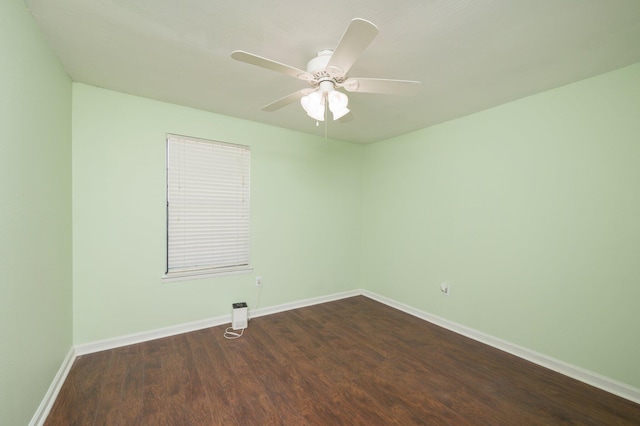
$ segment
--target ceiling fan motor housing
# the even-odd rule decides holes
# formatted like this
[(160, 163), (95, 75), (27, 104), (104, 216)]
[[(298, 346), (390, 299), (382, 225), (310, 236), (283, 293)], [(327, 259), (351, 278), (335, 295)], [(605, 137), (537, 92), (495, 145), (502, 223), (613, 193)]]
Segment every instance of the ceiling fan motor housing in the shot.
[(325, 69), (333, 53), (334, 50), (326, 49), (317, 53), (317, 56), (311, 59), (307, 64), (307, 72), (312, 73), (317, 71), (321, 71)]
[(336, 85), (344, 82), (345, 76), (343, 71), (336, 67), (327, 67), (328, 64), (333, 54), (333, 50), (327, 50), (329, 49), (318, 52), (317, 56), (311, 59), (307, 64), (307, 72), (313, 76), (308, 82), (314, 87), (319, 87), (322, 91), (327, 92), (335, 89)]

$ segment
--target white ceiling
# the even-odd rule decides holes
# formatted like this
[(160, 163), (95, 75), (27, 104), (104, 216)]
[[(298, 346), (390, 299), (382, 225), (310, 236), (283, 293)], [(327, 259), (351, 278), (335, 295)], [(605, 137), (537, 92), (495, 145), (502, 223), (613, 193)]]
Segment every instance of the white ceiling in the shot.
[(231, 51), (240, 49), (302, 69), (319, 50), (335, 47), (352, 18), (365, 18), (378, 26), (380, 33), (352, 68), (348, 76), (417, 80), (423, 83), (418, 95), (410, 98), (362, 93), (348, 94), (354, 119), (347, 123), (329, 122), (327, 131), (330, 138), (362, 143), (377, 141), (486, 109), (503, 103), (635, 63), (640, 61), (640, 0), (325, 0), (321, 2), (242, 0), (25, 0), (40, 28), (74, 81), (323, 136), (324, 130), (295, 103), (274, 112), (262, 112), (262, 106), (306, 86), (302, 80), (230, 59)]

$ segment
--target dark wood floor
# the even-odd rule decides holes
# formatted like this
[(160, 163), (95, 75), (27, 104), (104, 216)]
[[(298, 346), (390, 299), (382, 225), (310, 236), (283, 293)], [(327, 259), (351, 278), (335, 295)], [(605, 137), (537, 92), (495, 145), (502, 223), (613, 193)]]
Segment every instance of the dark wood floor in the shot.
[(243, 337), (237, 340), (224, 340), (224, 327), (217, 327), (79, 357), (75, 361), (45, 425), (476, 425), (640, 425), (640, 405), (628, 401), (443, 329), (364, 297), (356, 297), (253, 319)]

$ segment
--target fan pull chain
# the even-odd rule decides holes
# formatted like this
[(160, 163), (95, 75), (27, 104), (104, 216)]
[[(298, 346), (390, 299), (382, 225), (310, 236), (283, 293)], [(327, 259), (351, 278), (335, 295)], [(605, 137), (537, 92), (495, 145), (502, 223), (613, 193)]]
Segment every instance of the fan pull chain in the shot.
[(328, 123), (326, 109), (325, 107), (325, 116), (324, 127), (324, 131), (325, 143), (327, 140), (327, 131)]
[(327, 140), (327, 136), (328, 116), (327, 97), (327, 93), (324, 93), (323, 99), (324, 101), (324, 133), (325, 143)]

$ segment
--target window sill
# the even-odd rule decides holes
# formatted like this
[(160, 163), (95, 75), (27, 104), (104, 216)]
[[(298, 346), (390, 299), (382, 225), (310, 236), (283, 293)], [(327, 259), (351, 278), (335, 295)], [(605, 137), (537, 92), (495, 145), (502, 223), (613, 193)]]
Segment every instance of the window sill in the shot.
[(214, 278), (218, 277), (245, 274), (252, 272), (253, 268), (249, 266), (245, 267), (221, 271), (190, 271), (166, 273), (161, 278), (162, 282), (172, 282), (193, 280), (200, 279)]

